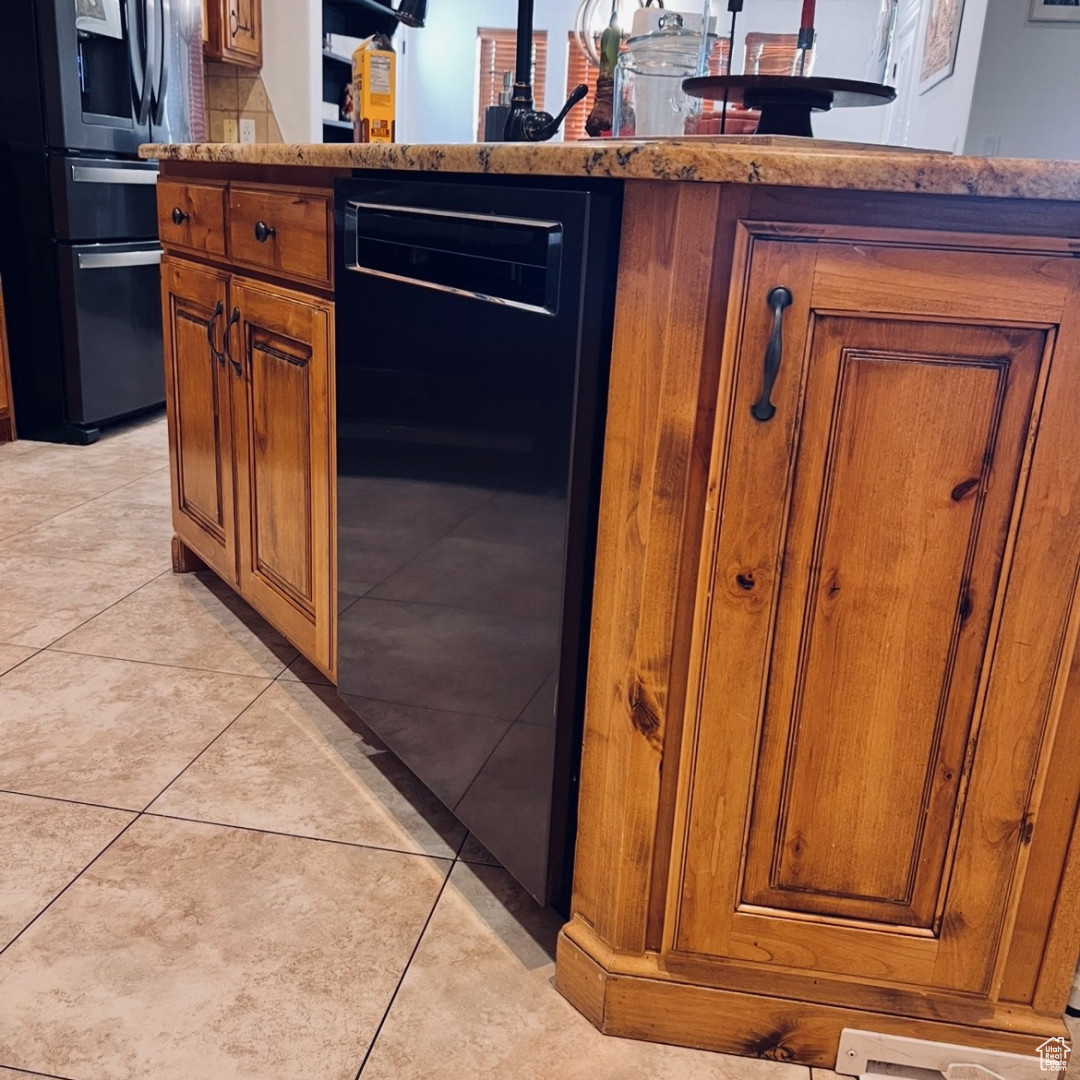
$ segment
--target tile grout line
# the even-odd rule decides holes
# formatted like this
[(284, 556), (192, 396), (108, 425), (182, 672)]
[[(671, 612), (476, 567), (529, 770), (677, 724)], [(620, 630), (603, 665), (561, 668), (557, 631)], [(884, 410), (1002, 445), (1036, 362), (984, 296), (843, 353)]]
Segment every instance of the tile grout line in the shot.
[(122, 836), (126, 834), (139, 819), (143, 816), (141, 812), (132, 812), (136, 815), (58, 892), (9, 941), (0, 948), (0, 957), (13, 945), (95, 864)]
[[(256, 673), (234, 671), (180, 664), (174, 664), (151, 660), (116, 656), (104, 653), (89, 652), (67, 648), (58, 648), (57, 645), (67, 634), (37, 651), (49, 651), (52, 655), (63, 656), (76, 656), (97, 659), (102, 659), (162, 668), (178, 671), (186, 671), (220, 675), (238, 678), (246, 678), (276, 682), (281, 678), (281, 674), (271, 675), (265, 672)], [(159, 578), (171, 572), (167, 570), (162, 573)], [(81, 629), (84, 624), (80, 624), (75, 630)], [(106, 609), (98, 614), (103, 614), (110, 609)], [(302, 683), (302, 685), (323, 685)], [(146, 582), (147, 586), (153, 582)], [(75, 633), (74, 629), (68, 633)]]
[[(82, 509), (132, 484), (141, 482), (159, 470), (153, 470), (119, 486), (86, 498), (81, 501), (54, 514), (51, 514), (32, 524), (0, 537), (0, 544), (20, 536), (29, 531), (54, 520), (68, 513)], [(32, 495), (38, 492), (24, 491), (20, 489), (9, 489), (7, 494), (17, 497), (23, 495)], [(153, 504), (141, 503), (127, 503), (123, 505), (142, 505), (153, 506)], [(41, 492), (46, 495), (55, 495), (57, 492)], [(163, 468), (168, 468), (167, 463)]]
[(436, 911), (449, 883), (456, 859), (451, 864), (441, 885), (426, 919), (406, 962), (385, 1010), (376, 1028), (353, 1080), (360, 1080), (392, 1009), (407, 974), (425, 936)]
[[(163, 820), (198, 824), (266, 835), (380, 852), (451, 864), (457, 863), (458, 859), (456, 855), (441, 855), (420, 851), (410, 851), (368, 843), (294, 833), (276, 829), (261, 828), (233, 823), (186, 816), (145, 809), (137, 812), (142, 816), (152, 817)], [(160, 798), (164, 791), (154, 798)]]
[[(50, 647), (63, 638), (81, 628), (94, 619), (115, 607), (142, 589), (171, 571), (167, 569), (154, 575), (100, 610), (89, 616), (75, 626), (59, 635), (44, 646), (37, 646), (37, 654), (43, 651), (61, 652)], [(28, 648), (36, 648), (32, 645), (9, 642), (12, 646)]]
[(24, 1073), (30, 1076), (41, 1077), (45, 1080), (74, 1080), (74, 1078), (60, 1076), (59, 1074), (51, 1074), (43, 1073), (33, 1070), (22, 1069), (18, 1066), (0, 1064), (0, 1069), (10, 1069), (14, 1071)]
[(150, 807), (158, 799), (190, 769), (225, 733), (275, 685), (276, 680), (271, 679), (255, 697), (239, 710), (235, 716), (162, 788), (145, 805), (140, 812), (140, 815), (148, 813)]
[(4, 787), (0, 787), (0, 795), (10, 795), (52, 802), (57, 802), (69, 805), (133, 814), (141, 813), (141, 811), (128, 807), (113, 806), (109, 804), (92, 802), (55, 795), (46, 795), (38, 793), (22, 791)]

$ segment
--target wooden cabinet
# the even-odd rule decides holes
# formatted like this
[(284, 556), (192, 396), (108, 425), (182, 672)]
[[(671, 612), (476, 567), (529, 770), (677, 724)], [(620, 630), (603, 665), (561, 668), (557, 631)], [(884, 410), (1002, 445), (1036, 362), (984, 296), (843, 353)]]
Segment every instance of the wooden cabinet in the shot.
[(232, 374), (224, 352), (223, 332), (228, 310), (228, 274), (167, 256), (162, 262), (162, 296), (173, 503), (173, 525), (176, 536), (204, 562), (232, 584), (237, 582), (237, 527), (234, 494), (232, 396)]
[(204, 22), (204, 52), (209, 58), (245, 66), (259, 68), (262, 64), (261, 0), (203, 0)]
[(240, 592), (306, 654), (327, 670), (334, 666), (333, 622), (336, 610), (332, 569), (332, 501), (333, 469), (330, 418), (333, 312), (331, 304), (258, 282), (234, 278), (231, 290), (232, 310), (241, 314), (236, 324), (237, 354), (243, 370), (237, 382), (235, 403), (240, 550)]
[(1067, 852), (1080, 781), (1066, 754), (1080, 720), (1070, 663), (1077, 646), (1080, 503), (1074, 492), (1080, 437), (1070, 406), (1080, 392), (1080, 269), (1063, 242), (752, 219), (745, 203), (697, 192), (671, 196), (658, 185), (628, 197), (605, 467), (573, 917), (560, 942), (558, 986), (606, 1031), (831, 1067), (843, 1027), (1030, 1054), (1045, 1037), (1057, 1035), (1080, 940), (1076, 907), (1050, 915), (1044, 898), (1080, 884), (1080, 860)]
[[(184, 177), (165, 178), (159, 196), (160, 231), (168, 254), (163, 261), (163, 308), (166, 331), (167, 399), (171, 447), (175, 564), (178, 570), (195, 568), (194, 555), (228, 582), (331, 679), (336, 667), (336, 591), (334, 517), (333, 304), (327, 295), (289, 287), (299, 252), (328, 251), (328, 194), (265, 185), (258, 189), (261, 207), (318, 206), (319, 214), (298, 218), (282, 215), (276, 253), (264, 269), (286, 280), (262, 280), (237, 273), (238, 263), (249, 263), (247, 219), (229, 221), (229, 187)], [(176, 225), (171, 211), (188, 207), (191, 218)], [(221, 213), (217, 230), (207, 226), (214, 213)]]
[(0, 282), (0, 442), (11, 441), (15, 439), (15, 428), (13, 398), (11, 387), (9, 355), (8, 350), (2, 284)]

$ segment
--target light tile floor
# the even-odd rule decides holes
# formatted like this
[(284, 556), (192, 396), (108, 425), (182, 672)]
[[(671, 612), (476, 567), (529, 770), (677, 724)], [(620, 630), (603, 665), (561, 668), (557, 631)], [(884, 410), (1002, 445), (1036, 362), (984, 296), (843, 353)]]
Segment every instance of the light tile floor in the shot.
[(212, 575), (173, 576), (169, 568), (168, 475), (164, 423), (155, 418), (80, 449), (21, 442), (0, 450), (0, 1080), (45, 1076), (73, 1080), (390, 1080), (812, 1080), (809, 1069), (603, 1037), (551, 989), (557, 916), (539, 909), (336, 698), (332, 687)]

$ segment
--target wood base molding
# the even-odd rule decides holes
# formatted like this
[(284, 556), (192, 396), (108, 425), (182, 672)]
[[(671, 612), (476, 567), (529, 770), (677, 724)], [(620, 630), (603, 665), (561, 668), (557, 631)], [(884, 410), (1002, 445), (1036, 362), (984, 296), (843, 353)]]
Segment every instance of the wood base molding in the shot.
[(608, 970), (573, 941), (564, 929), (558, 940), (555, 988), (604, 1034), (833, 1069), (842, 1030), (852, 1028), (1031, 1056), (1046, 1038), (1069, 1035), (1062, 1020), (1047, 1018), (1038, 1034), (975, 1027), (732, 991)]
[(173, 535), (171, 548), (173, 572), (179, 574), (195, 572), (207, 568), (204, 561), (178, 537)]

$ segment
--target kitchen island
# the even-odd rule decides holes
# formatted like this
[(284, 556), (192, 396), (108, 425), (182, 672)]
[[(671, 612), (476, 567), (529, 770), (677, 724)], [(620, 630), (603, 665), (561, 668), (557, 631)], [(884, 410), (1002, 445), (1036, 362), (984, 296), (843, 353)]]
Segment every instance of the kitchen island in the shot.
[(1080, 848), (1072, 842), (1080, 787), (1080, 675), (1077, 671), (1080, 430), (1073, 417), (1080, 376), (1080, 166), (752, 139), (564, 146), (321, 147), (208, 145), (143, 148), (163, 160), (160, 200), (177, 569), (208, 563), (333, 677), (334, 667), (332, 179), (384, 169), (474, 176), (601, 177), (624, 185), (572, 911), (560, 943), (557, 985), (601, 1030), (832, 1068), (842, 1030), (851, 1028), (1030, 1055), (1044, 1039), (1064, 1034), (1061, 1015), (1080, 944)]

